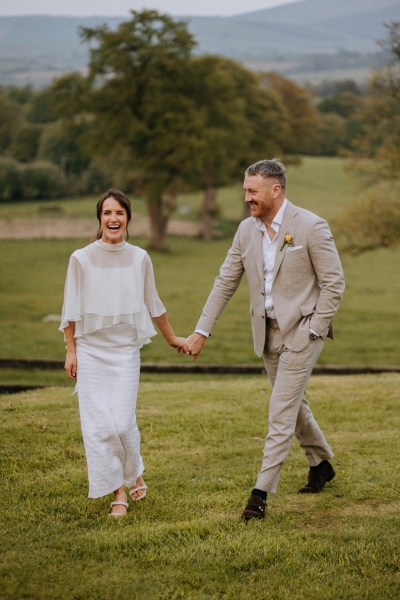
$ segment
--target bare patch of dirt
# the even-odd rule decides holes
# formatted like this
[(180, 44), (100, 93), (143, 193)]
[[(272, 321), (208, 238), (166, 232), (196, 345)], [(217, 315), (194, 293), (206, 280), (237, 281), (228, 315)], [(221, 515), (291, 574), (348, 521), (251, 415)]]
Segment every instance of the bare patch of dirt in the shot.
[[(91, 239), (95, 236), (97, 227), (96, 221), (92, 219), (52, 218), (47, 217), (38, 219), (0, 219), (0, 239), (24, 239), (47, 238), (51, 239), (78, 238), (84, 238)], [(192, 237), (198, 237), (200, 232), (200, 226), (196, 223), (188, 221), (170, 220), (167, 229), (167, 234)], [(136, 217), (129, 227), (131, 236), (148, 236), (150, 231), (149, 222), (148, 217)]]

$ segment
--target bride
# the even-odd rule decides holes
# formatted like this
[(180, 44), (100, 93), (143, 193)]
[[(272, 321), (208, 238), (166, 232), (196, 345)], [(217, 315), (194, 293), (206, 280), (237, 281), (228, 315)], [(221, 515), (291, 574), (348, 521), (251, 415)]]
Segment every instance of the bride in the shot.
[(129, 199), (118, 189), (110, 189), (100, 199), (97, 205), (97, 216), (99, 223), (96, 241), (74, 252), (70, 258), (66, 279), (60, 331), (64, 332), (66, 347), (65, 371), (68, 377), (76, 381), (82, 430), (88, 470), (89, 498), (98, 498), (113, 493), (109, 515), (117, 517), (126, 515), (128, 507), (126, 489), (134, 501), (145, 498), (147, 487), (143, 479), (144, 465), (140, 450), (140, 434), (136, 419), (136, 406), (140, 369), (140, 348), (156, 334), (153, 321), (169, 345), (180, 352), (187, 353), (185, 338), (176, 337), (167, 319), (166, 310), (157, 293), (151, 260), (146, 251), (127, 242), (131, 210)]

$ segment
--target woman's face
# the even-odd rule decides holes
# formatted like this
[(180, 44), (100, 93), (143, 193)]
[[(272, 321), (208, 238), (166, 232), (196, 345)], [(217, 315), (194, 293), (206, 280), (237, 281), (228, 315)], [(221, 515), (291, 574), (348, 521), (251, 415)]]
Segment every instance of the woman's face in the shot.
[(125, 208), (122, 207), (119, 202), (112, 197), (108, 197), (103, 203), (100, 218), (100, 223), (102, 231), (102, 235), (101, 240), (106, 243), (115, 244), (121, 243), (125, 240), (125, 236), (127, 225), (127, 214)]

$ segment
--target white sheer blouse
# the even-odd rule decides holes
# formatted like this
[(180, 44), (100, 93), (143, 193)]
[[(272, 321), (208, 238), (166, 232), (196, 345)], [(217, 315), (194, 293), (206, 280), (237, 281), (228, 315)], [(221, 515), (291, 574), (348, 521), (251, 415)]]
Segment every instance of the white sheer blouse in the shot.
[(132, 325), (136, 328), (140, 347), (150, 342), (150, 338), (156, 334), (151, 318), (164, 314), (166, 310), (157, 293), (151, 259), (145, 250), (125, 242), (118, 244), (108, 244), (98, 240), (74, 252), (70, 258), (65, 286), (61, 323), (58, 330), (63, 331), (71, 322), (75, 322), (75, 337), (79, 337), (116, 324), (124, 323)]

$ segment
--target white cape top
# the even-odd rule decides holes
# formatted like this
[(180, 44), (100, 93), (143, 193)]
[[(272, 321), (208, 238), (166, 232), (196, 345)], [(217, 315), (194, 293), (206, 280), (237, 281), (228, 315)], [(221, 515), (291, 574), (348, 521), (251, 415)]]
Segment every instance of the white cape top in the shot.
[(75, 322), (75, 338), (118, 324), (125, 323), (135, 326), (138, 334), (139, 348), (151, 341), (150, 337), (156, 334), (151, 318), (164, 314), (166, 310), (157, 293), (151, 259), (145, 250), (125, 242), (118, 244), (108, 244), (98, 240), (74, 252), (70, 258), (66, 279), (61, 323), (58, 330), (63, 331), (71, 322)]

